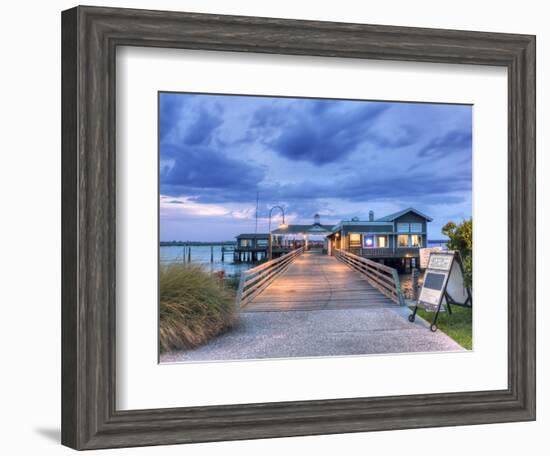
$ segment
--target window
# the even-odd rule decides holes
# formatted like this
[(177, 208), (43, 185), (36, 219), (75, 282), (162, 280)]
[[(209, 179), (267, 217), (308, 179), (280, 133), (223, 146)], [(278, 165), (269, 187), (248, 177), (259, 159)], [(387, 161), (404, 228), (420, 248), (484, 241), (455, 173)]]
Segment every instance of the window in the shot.
[(377, 247), (382, 248), (387, 248), (388, 246), (387, 237), (385, 236), (377, 236), (376, 241), (377, 239)]
[(361, 235), (357, 233), (351, 233), (349, 238), (350, 242), (350, 247), (360, 247), (361, 245)]
[(241, 239), (240, 242), (240, 246), (243, 247), (247, 247), (251, 246), (251, 240), (249, 239)]
[(422, 223), (411, 223), (410, 226), (410, 232), (417, 233), (423, 232), (422, 231)]
[(268, 244), (268, 239), (258, 239), (257, 242), (257, 246), (267, 246)]
[(374, 237), (372, 236), (363, 236), (363, 247), (366, 248), (371, 248), (375, 247), (374, 242)]
[(411, 241), (410, 244), (411, 247), (421, 247), (422, 245), (422, 236), (420, 235), (411, 235), (410, 238)]
[(407, 223), (397, 223), (397, 231), (400, 232), (409, 232), (409, 224)]
[(408, 240), (409, 236), (407, 235), (398, 235), (398, 247), (408, 247)]

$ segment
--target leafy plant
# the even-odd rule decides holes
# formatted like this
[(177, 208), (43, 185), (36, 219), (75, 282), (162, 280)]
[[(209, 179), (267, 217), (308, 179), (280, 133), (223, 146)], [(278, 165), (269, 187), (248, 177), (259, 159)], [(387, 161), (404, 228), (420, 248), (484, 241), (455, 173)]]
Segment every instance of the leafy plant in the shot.
[(448, 245), (449, 249), (459, 251), (463, 260), (464, 272), (464, 277), (466, 286), (471, 288), (472, 284), (472, 244), (473, 240), (472, 231), (472, 218), (465, 220), (460, 224), (456, 224), (453, 222), (449, 222), (443, 226), (442, 231), (443, 234), (449, 237)]

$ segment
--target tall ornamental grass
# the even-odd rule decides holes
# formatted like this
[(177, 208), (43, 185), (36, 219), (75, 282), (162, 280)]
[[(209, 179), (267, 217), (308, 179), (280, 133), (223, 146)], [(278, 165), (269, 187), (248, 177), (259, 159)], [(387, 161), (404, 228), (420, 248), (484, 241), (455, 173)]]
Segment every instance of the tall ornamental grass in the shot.
[(191, 264), (175, 264), (160, 267), (160, 326), (159, 333), (160, 348), (162, 352), (178, 349), (189, 349), (205, 343), (212, 338), (224, 332), (236, 324), (237, 320), (237, 311), (234, 299), (234, 293), (212, 274), (205, 271), (199, 266)]

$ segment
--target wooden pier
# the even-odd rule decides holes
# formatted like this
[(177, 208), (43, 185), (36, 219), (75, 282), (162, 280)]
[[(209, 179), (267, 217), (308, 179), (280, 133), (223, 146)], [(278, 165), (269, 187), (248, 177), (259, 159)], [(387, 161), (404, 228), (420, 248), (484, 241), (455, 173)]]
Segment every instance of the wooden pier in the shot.
[[(262, 279), (261, 274), (268, 274), (266, 265), (262, 270), (243, 274), (238, 300), (242, 310), (246, 312), (265, 311), (287, 311), (394, 306), (401, 303), (399, 283), (392, 282), (391, 267), (376, 272), (368, 266), (357, 268), (333, 256), (324, 255), (319, 251), (302, 251), (285, 260), (286, 255), (276, 260), (274, 267), (284, 262), (284, 270), (274, 275), (272, 279)], [(263, 283), (263, 287), (254, 289), (254, 283)], [(248, 285), (253, 292), (248, 294), (246, 290)]]

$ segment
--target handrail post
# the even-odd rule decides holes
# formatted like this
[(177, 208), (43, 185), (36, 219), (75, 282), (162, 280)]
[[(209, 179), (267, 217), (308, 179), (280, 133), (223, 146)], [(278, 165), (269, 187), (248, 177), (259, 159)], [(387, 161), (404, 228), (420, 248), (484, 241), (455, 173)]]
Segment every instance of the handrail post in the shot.
[(240, 307), (243, 292), (244, 286), (244, 284), (246, 280), (246, 271), (243, 271), (240, 276), (239, 285), (236, 297), (236, 306), (238, 310)]
[[(338, 259), (365, 276), (371, 285), (378, 289), (382, 293), (401, 306), (404, 306), (405, 304), (400, 284), (399, 276), (396, 269), (388, 266), (379, 264), (374, 261), (341, 249), (336, 249), (335, 255)], [(389, 280), (393, 285), (392, 287), (388, 282)]]
[[(296, 257), (303, 253), (303, 246), (302, 248), (292, 251), (276, 259), (267, 262), (259, 266), (250, 269), (241, 273), (236, 299), (238, 309), (243, 306), (243, 301), (247, 303), (248, 300), (254, 297), (264, 289), (282, 272), (294, 261)], [(249, 294), (250, 289), (254, 290)], [(252, 282), (247, 284), (250, 279)]]
[(395, 268), (392, 272), (393, 278), (395, 283), (396, 291), (400, 306), (405, 306), (405, 303), (401, 289), (399, 276)]

